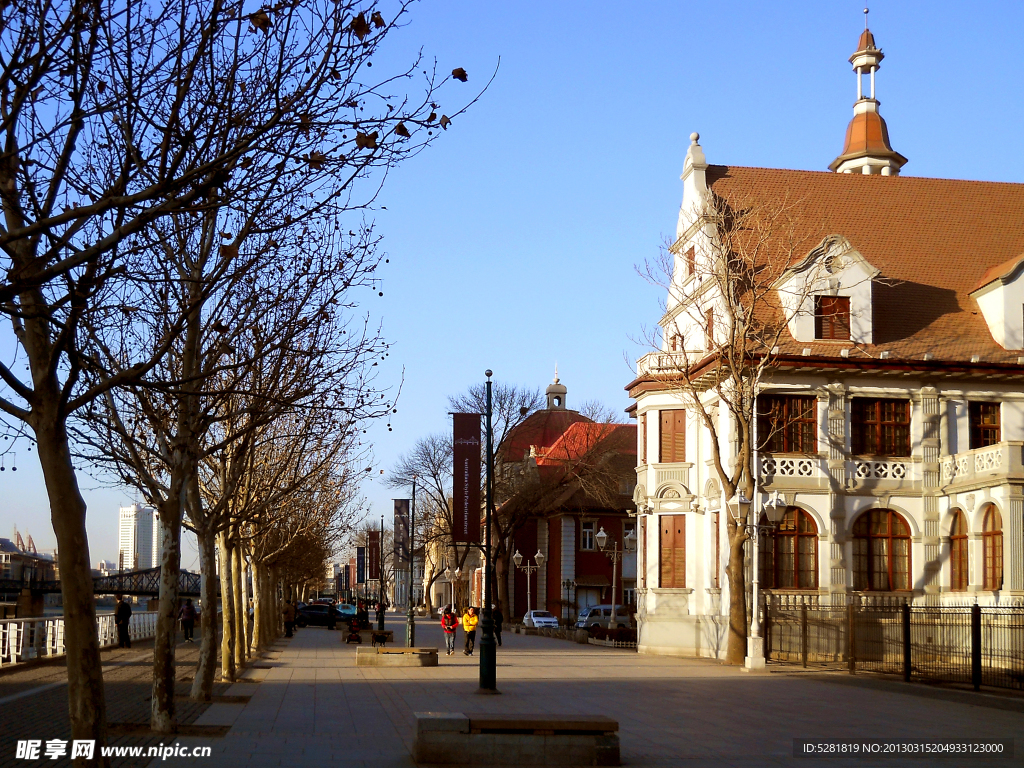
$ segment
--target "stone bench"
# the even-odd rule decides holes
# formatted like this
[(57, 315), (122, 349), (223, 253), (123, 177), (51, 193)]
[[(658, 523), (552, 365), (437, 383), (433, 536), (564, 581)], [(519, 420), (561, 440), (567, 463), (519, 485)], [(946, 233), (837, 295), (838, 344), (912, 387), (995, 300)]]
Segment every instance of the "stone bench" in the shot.
[(429, 764), (510, 765), (547, 765), (558, 766), (579, 765), (620, 766), (620, 754), (617, 721), (604, 716), (565, 714), (475, 714), (432, 712), (415, 713), (417, 727), (414, 752), (416, 762)]
[(417, 667), (438, 666), (438, 649), (434, 647), (396, 647), (392, 648), (378, 647), (361, 647), (356, 648), (357, 666), (396, 667)]

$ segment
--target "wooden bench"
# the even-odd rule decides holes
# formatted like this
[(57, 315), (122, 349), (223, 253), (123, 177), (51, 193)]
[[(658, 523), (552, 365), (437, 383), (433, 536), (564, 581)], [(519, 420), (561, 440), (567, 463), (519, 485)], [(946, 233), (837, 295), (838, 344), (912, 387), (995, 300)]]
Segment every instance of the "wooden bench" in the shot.
[(356, 660), (357, 666), (372, 666), (383, 667), (412, 666), (417, 667), (438, 666), (438, 649), (434, 647), (395, 647), (391, 648), (379, 647), (361, 647), (356, 648)]
[(601, 715), (553, 714), (497, 714), (433, 713), (415, 713), (417, 726), (414, 755), (417, 763), (488, 765), (585, 765), (614, 766), (621, 765), (617, 721)]

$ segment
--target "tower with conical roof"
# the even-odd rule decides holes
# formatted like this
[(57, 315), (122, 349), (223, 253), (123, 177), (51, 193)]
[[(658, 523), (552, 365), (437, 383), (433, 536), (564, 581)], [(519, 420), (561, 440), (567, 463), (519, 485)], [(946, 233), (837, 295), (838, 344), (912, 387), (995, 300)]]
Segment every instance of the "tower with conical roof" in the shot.
[[(908, 159), (892, 149), (886, 123), (878, 112), (879, 102), (875, 97), (875, 75), (884, 56), (882, 50), (876, 47), (874, 38), (867, 24), (868, 9), (864, 9), (865, 27), (858, 44), (858, 49), (849, 59), (857, 76), (857, 100), (854, 105), (854, 116), (848, 126), (843, 151), (829, 166), (830, 170), (839, 173), (881, 174), (887, 176), (896, 176)], [(865, 96), (864, 87), (865, 75), (870, 79), (869, 94)]]

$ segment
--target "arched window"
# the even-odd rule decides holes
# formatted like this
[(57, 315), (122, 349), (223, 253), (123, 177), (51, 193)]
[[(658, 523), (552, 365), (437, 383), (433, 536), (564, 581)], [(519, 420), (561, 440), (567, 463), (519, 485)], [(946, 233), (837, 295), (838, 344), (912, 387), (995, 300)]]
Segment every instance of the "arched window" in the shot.
[(984, 512), (982, 537), (983, 541), (983, 548), (984, 590), (998, 590), (1002, 588), (1003, 576), (1003, 542), (1001, 526), (1001, 517), (994, 504), (987, 504)]
[(760, 580), (765, 588), (792, 589), (816, 589), (818, 585), (817, 568), (817, 554), (818, 532), (815, 522), (808, 513), (798, 507), (788, 507), (777, 526), (766, 539), (760, 570)]
[(889, 509), (874, 509), (860, 515), (853, 527), (854, 590), (890, 591), (910, 589), (910, 529), (901, 516)]
[(955, 510), (950, 530), (950, 558), (951, 578), (950, 582), (952, 591), (965, 591), (969, 584), (967, 530), (965, 514), (959, 510)]

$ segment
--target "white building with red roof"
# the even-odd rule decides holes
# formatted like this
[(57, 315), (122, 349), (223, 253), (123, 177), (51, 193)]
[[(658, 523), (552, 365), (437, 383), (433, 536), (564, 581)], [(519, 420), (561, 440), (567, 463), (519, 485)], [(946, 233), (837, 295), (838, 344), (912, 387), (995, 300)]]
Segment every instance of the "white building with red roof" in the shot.
[[(709, 164), (694, 133), (683, 170), (682, 199), (660, 347), (639, 360), (636, 378), (627, 386), (638, 422), (637, 501), (640, 548), (637, 590), (641, 653), (724, 656), (728, 602), (726, 517), (737, 500), (726, 498), (713, 461), (710, 429), (697, 412), (712, 414), (726, 471), (737, 456), (736, 431), (727, 408), (716, 409), (715, 371), (721, 371), (731, 332), (714, 276), (723, 235), (699, 213), (710, 205), (739, 214), (752, 198), (785, 213), (761, 244), (751, 242), (759, 233), (744, 232), (747, 244), (774, 253), (777, 272), (750, 278), (763, 287), (763, 326), (781, 329), (774, 345), (753, 355), (765, 364), (758, 384), (754, 447), (755, 510), (779, 499), (776, 528), (761, 544), (760, 587), (775, 592), (841, 603), (853, 595), (906, 597), (916, 603), (1019, 604), (1024, 601), (1024, 184), (920, 178), (900, 175), (908, 159), (893, 149), (875, 96), (875, 75), (883, 54), (867, 29), (850, 59), (859, 81), (853, 116), (842, 152), (823, 172)], [(707, 382), (698, 396), (679, 385), (679, 373)]]

